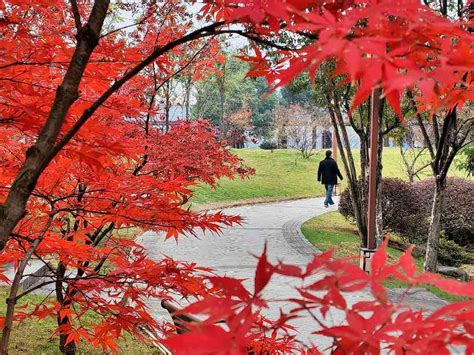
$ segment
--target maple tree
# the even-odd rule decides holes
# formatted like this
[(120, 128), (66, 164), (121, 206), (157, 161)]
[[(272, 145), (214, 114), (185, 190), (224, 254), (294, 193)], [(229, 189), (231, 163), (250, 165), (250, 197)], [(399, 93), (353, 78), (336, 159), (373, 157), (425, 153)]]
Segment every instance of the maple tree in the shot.
[[(249, 75), (266, 76), (277, 87), (288, 83), (303, 72), (308, 71), (311, 78), (315, 77), (325, 63), (334, 61), (334, 68), (330, 73), (330, 79), (341, 75), (345, 79), (337, 84), (351, 83), (356, 90), (350, 106), (350, 111), (359, 107), (370, 98), (372, 92), (378, 92), (402, 121), (401, 101), (405, 97), (412, 101), (421, 128), (429, 122), (434, 126), (435, 142), (425, 139), (430, 154), (432, 171), (437, 180), (436, 191), (432, 206), (432, 213), (425, 264), (427, 270), (436, 271), (436, 265), (442, 203), (444, 199), (447, 173), (457, 153), (472, 140), (473, 117), (459, 118), (467, 105), (471, 105), (473, 97), (472, 25), (468, 16), (468, 10), (473, 8), (472, 2), (458, 12), (464, 16), (454, 19), (448, 18), (448, 6), (443, 2), (440, 7), (441, 14), (418, 1), (405, 0), (393, 1), (355, 1), (316, 1), (310, 5), (305, 2), (288, 2), (287, 6), (278, 10), (268, 10), (269, 2), (258, 2), (256, 11), (241, 10), (228, 1), (225, 13), (230, 19), (237, 18), (248, 21), (253, 30), (271, 38), (288, 32), (306, 39), (302, 47), (280, 52), (280, 62), (276, 66), (272, 60), (266, 60), (269, 55), (257, 51), (246, 59), (254, 65)], [(423, 113), (428, 116), (426, 121), (421, 118)], [(333, 97), (331, 101), (338, 104)]]
[[(383, 348), (397, 352), (446, 350), (450, 344), (466, 346), (466, 352), (473, 352), (473, 300), (452, 304), (426, 317), (419, 311), (401, 310), (388, 302), (381, 282), (393, 276), (413, 285), (427, 283), (464, 297), (474, 298), (472, 283), (463, 284), (430, 274), (418, 274), (408, 251), (396, 264), (387, 265), (385, 246), (375, 255), (370, 276), (345, 260), (332, 260), (330, 252), (316, 257), (307, 267), (269, 263), (264, 252), (258, 261), (253, 293), (244, 288), (241, 280), (211, 275), (208, 270), (166, 258), (157, 262), (148, 259), (143, 248), (130, 239), (118, 237), (113, 231), (131, 227), (163, 231), (169, 239), (199, 228), (216, 232), (221, 225), (240, 222), (238, 217), (194, 212), (185, 206), (192, 194), (191, 187), (200, 180), (214, 185), (218, 178), (252, 173), (214, 139), (214, 132), (205, 122), (183, 123), (164, 133), (152, 125), (157, 87), (189, 62), (190, 58), (179, 59), (181, 45), (218, 34), (235, 33), (279, 49), (280, 64), (268, 64), (265, 54), (256, 49), (253, 55), (245, 59), (254, 65), (248, 75), (265, 76), (278, 87), (307, 69), (312, 76), (326, 59), (335, 59), (335, 74), (344, 74), (357, 85), (353, 107), (365, 101), (374, 87), (381, 86), (388, 103), (400, 114), (400, 98), (409, 88), (419, 110), (451, 112), (472, 99), (472, 35), (466, 31), (466, 23), (444, 19), (415, 0), (356, 0), (312, 1), (290, 0), (212, 1), (204, 3), (199, 16), (207, 24), (197, 29), (186, 5), (179, 1), (115, 2), (113, 7), (107, 0), (65, 2), (0, 0), (0, 82), (0, 167), (0, 228), (1, 264), (15, 263), (17, 267), (8, 298), (0, 351), (6, 354), (12, 323), (30, 317), (57, 317), (61, 352), (74, 354), (79, 338), (114, 352), (116, 339), (127, 331), (141, 338), (140, 326), (165, 333), (164, 343), (178, 354), (186, 351), (228, 353), (291, 351), (300, 347), (291, 331), (290, 319), (302, 313), (312, 314), (319, 334), (334, 339), (332, 352), (361, 351), (376, 353)], [(178, 296), (199, 299), (181, 312), (208, 315), (200, 325), (189, 325), (191, 333), (167, 337), (169, 327), (158, 323), (147, 313), (144, 298), (172, 298)], [(16, 300), (24, 295), (18, 287), (29, 258), (35, 256), (51, 267), (48, 283), (55, 285), (55, 301), (39, 305), (31, 312), (15, 309)], [(263, 310), (268, 304), (261, 295), (274, 273), (310, 282), (296, 289), (300, 296), (289, 300), (296, 307), (276, 320), (265, 319)], [(289, 49), (273, 39), (282, 31), (312, 39), (307, 47)], [(370, 286), (375, 300), (348, 307), (341, 292), (353, 292)], [(327, 313), (334, 308), (345, 312), (347, 324), (335, 326), (324, 322)], [(81, 324), (82, 316), (91, 311), (101, 315), (100, 321), (88, 328)], [(134, 14), (138, 22), (128, 25), (116, 21), (124, 12)], [(241, 23), (245, 29), (225, 27), (232, 23)], [(227, 329), (214, 324), (225, 319)]]
[[(162, 3), (149, 2), (119, 1), (109, 8), (110, 0), (57, 2), (43, 1), (2, 1), (0, 1), (2, 44), (1, 72), (2, 122), (11, 123), (37, 137), (26, 150), (26, 157), (11, 178), (11, 185), (3, 196), (0, 208), (0, 249), (4, 249), (5, 244), (18, 223), (25, 216), (27, 202), (42, 173), (58, 154), (78, 133), (83, 134), (85, 125), (90, 119), (114, 111), (118, 117), (137, 117), (144, 108), (140, 99), (143, 88), (126, 85), (138, 81), (141, 73), (153, 63), (159, 68), (161, 73), (172, 73), (176, 64), (172, 57), (179, 54), (182, 45), (204, 38), (213, 39), (219, 34), (238, 33), (245, 36), (245, 31), (224, 28), (225, 21), (213, 21), (210, 13), (203, 13), (199, 18), (204, 22), (211, 22), (198, 28), (194, 26), (193, 17), (189, 12), (189, 6), (174, 0)], [(126, 24), (117, 20), (125, 13), (133, 14), (134, 23)]]
[[(187, 70), (199, 59), (199, 65), (193, 69), (196, 77), (205, 72), (212, 72), (218, 47), (212, 37), (204, 43), (197, 41), (204, 36), (214, 37), (219, 23), (192, 31), (192, 18), (186, 18), (185, 6), (177, 2), (139, 4), (120, 2), (108, 11), (109, 1), (59, 2), (1, 1), (0, 8), (2, 58), (0, 68), (1, 146), (1, 230), (6, 233), (2, 245), (1, 264), (15, 263), (16, 271), (7, 302), (7, 312), (3, 320), (1, 351), (6, 354), (13, 321), (31, 317), (57, 317), (61, 352), (74, 353), (79, 338), (84, 338), (105, 349), (113, 348), (115, 340), (125, 331), (139, 334), (137, 324), (146, 323), (154, 329), (154, 323), (144, 307), (142, 297), (162, 297), (169, 291), (195, 296), (207, 288), (192, 273), (197, 267), (164, 259), (156, 263), (147, 258), (143, 249), (132, 241), (117, 237), (116, 231), (130, 227), (165, 231), (168, 238), (193, 232), (196, 227), (217, 232), (220, 225), (236, 223), (240, 219), (219, 213), (207, 214), (193, 212), (186, 207), (194, 184), (200, 181), (213, 185), (220, 177), (245, 176), (251, 172), (226, 150), (223, 143), (215, 142), (213, 129), (202, 121), (178, 125), (166, 135), (159, 131), (156, 118), (159, 113), (156, 97), (158, 90), (174, 76)], [(44, 285), (54, 285), (56, 301), (48, 305), (40, 305), (30, 314), (15, 311), (16, 300)], [(19, 288), (27, 263), (33, 255), (49, 266), (48, 281), (21, 293)], [(119, 16), (122, 11), (137, 13), (137, 23), (122, 26), (104, 18)], [(81, 319), (90, 309), (104, 316), (101, 322), (86, 329), (81, 326)], [(195, 40), (197, 44), (183, 48), (179, 45)], [(192, 56), (182, 56), (184, 49)], [(182, 15), (187, 21), (177, 21)]]
[[(212, 184), (223, 176), (233, 177), (236, 173), (244, 176), (250, 172), (214, 138), (214, 130), (206, 122), (178, 123), (166, 134), (157, 127), (150, 127), (146, 132), (138, 122), (119, 122), (107, 117), (97, 121), (105, 126), (88, 135), (108, 153), (93, 157), (84, 152), (67, 151), (55, 160), (43, 174), (29, 202), (30, 214), (22, 220), (0, 258), (2, 265), (12, 263), (19, 264), (10, 292), (1, 346), (7, 346), (12, 321), (35, 317), (41, 320), (47, 316), (57, 316), (61, 350), (66, 353), (73, 353), (80, 336), (105, 350), (114, 348), (114, 340), (126, 331), (140, 335), (139, 324), (144, 324), (154, 330), (160, 329), (146, 309), (142, 299), (155, 297), (166, 298), (168, 294), (181, 294), (186, 297), (197, 296), (207, 290), (200, 276), (192, 275), (199, 267), (176, 262), (168, 258), (155, 262), (148, 258), (143, 248), (131, 240), (118, 236), (115, 232), (130, 227), (166, 232), (166, 238), (175, 238), (184, 233), (193, 233), (196, 227), (217, 231), (220, 225), (239, 222), (239, 217), (193, 212), (185, 206), (192, 194), (192, 187), (198, 180)], [(55, 302), (39, 305), (30, 314), (19, 311), (13, 315), (14, 306), (18, 299), (40, 287), (55, 285)], [(34, 255), (50, 267), (46, 280), (18, 294), (26, 263)], [(93, 310), (103, 316), (100, 322), (86, 327), (81, 326), (81, 318)], [(4, 152), (5, 158), (14, 161), (14, 152)], [(107, 141), (102, 143), (104, 129), (108, 132)]]

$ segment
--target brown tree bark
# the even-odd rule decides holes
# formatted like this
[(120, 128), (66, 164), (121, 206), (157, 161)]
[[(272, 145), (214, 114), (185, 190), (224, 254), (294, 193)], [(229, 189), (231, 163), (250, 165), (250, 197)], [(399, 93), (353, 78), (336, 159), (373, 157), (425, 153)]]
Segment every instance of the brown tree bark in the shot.
[(58, 89), (47, 120), (40, 132), (37, 142), (26, 151), (26, 159), (12, 185), (5, 203), (0, 206), (0, 250), (2, 250), (13, 229), (25, 213), (25, 206), (35, 186), (40, 175), (52, 159), (51, 154), (68, 111), (79, 96), (78, 88), (87, 64), (93, 51), (98, 44), (100, 34), (109, 5), (109, 0), (96, 0), (87, 23), (80, 30), (77, 35), (77, 44), (67, 71), (61, 84)]
[(431, 220), (428, 235), (424, 265), (424, 268), (426, 271), (435, 272), (437, 271), (437, 262), (438, 252), (439, 238), (441, 230), (441, 223), (442, 208), (445, 196), (446, 179), (436, 179), (436, 187), (432, 205)]
[(384, 118), (385, 100), (381, 100), (378, 116), (379, 118), (378, 127), (379, 125), (377, 148), (377, 157), (378, 157), (376, 170), (377, 174), (376, 179), (376, 187), (377, 191), (376, 196), (376, 220), (375, 237), (376, 247), (382, 246), (384, 235), (383, 212), (382, 204), (383, 200), (383, 186), (382, 181), (383, 161), (382, 157), (384, 145), (384, 139), (386, 136), (385, 131), (383, 127)]
[[(61, 281), (64, 277), (67, 271), (66, 266), (60, 262), (56, 270), (56, 283), (55, 287), (56, 293), (56, 298), (63, 309), (70, 308), (71, 304), (70, 300), (70, 296), (67, 291), (64, 295), (63, 288), (63, 282)], [(59, 348), (62, 354), (70, 355), (74, 355), (77, 349), (76, 345), (74, 341), (67, 343), (68, 334), (60, 331), (59, 338)], [(60, 313), (58, 313), (57, 320), (58, 327), (63, 327), (69, 325), (70, 321), (68, 317), (61, 317)]]
[(77, 45), (62, 83), (58, 89), (47, 120), (40, 132), (38, 139), (26, 152), (26, 159), (12, 184), (6, 200), (0, 207), (0, 251), (4, 249), (6, 243), (16, 225), (26, 213), (25, 206), (41, 174), (55, 156), (73, 137), (103, 103), (127, 82), (157, 58), (174, 48), (184, 43), (207, 36), (211, 36), (221, 33), (229, 33), (229, 31), (216, 31), (224, 22), (217, 22), (194, 31), (161, 47), (157, 47), (151, 54), (133, 68), (125, 73), (122, 78), (116, 81), (87, 109), (83, 113), (69, 131), (58, 140), (59, 133), (64, 122), (67, 112), (78, 97), (78, 87), (88, 61), (100, 38), (100, 33), (109, 5), (109, 0), (96, 0), (87, 23), (82, 27), (77, 36), (78, 41)]

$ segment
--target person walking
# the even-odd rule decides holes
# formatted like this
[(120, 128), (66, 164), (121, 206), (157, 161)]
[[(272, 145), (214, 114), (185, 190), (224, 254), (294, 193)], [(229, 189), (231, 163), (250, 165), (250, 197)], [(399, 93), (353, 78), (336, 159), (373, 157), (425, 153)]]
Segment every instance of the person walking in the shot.
[(334, 204), (332, 197), (334, 186), (338, 183), (337, 179), (338, 177), (343, 181), (343, 177), (340, 172), (336, 161), (331, 157), (332, 153), (329, 149), (326, 152), (326, 158), (320, 162), (318, 170), (317, 177), (318, 181), (325, 185), (326, 193), (326, 198), (324, 202), (324, 206), (327, 207)]

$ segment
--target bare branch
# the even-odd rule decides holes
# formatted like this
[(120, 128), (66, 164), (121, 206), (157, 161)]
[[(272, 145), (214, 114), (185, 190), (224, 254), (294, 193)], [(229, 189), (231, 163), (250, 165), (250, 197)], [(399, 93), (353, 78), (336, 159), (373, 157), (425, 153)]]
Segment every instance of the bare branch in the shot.
[(78, 6), (76, 0), (70, 0), (74, 19), (76, 28), (78, 32), (78, 34), (81, 30), (82, 26), (80, 14)]
[(218, 22), (213, 24), (203, 27), (175, 40), (170, 42), (164, 46), (156, 48), (151, 54), (129, 71), (113, 84), (86, 110), (84, 112), (78, 120), (49, 153), (47, 159), (49, 161), (62, 149), (87, 121), (104, 102), (124, 85), (127, 81), (131, 79), (143, 69), (150, 64), (157, 58), (180, 45), (203, 37), (213, 36), (217, 33), (216, 29), (224, 24), (224, 22)]
[(270, 40), (268, 40), (248, 32), (246, 32), (242, 30), (234, 30), (228, 29), (230, 30), (222, 30), (218, 31), (220, 35), (221, 34), (237, 34), (253, 41), (267, 46), (281, 50), (288, 51), (296, 51), (301, 49), (302, 48), (288, 47), (290, 46), (280, 45)]

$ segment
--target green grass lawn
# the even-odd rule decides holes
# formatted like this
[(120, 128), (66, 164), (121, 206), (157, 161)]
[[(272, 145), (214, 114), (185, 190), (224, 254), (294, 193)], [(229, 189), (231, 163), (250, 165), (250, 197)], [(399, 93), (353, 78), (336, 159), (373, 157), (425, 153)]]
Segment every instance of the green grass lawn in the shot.
[[(235, 204), (308, 197), (324, 196), (324, 187), (316, 181), (316, 173), (318, 164), (324, 157), (324, 150), (315, 151), (314, 155), (308, 159), (303, 159), (298, 151), (292, 150), (276, 150), (272, 151), (259, 149), (234, 149), (233, 152), (243, 159), (248, 166), (255, 168), (256, 174), (248, 179), (243, 180), (239, 179), (232, 180), (222, 179), (219, 183), (218, 188), (214, 190), (207, 186), (198, 187), (194, 196), (191, 201), (194, 207), (200, 208), (207, 207), (217, 207)], [(407, 179), (398, 148), (385, 148), (383, 156), (383, 175), (387, 177), (395, 177)], [(452, 168), (451, 175), (464, 176), (463, 173)], [(358, 166), (359, 157), (358, 150), (355, 150), (355, 158)], [(339, 162), (340, 171), (344, 173), (342, 163)], [(342, 188), (346, 187), (345, 179), (342, 183)], [(431, 171), (426, 170), (428, 177)]]
[[(9, 353), (13, 355), (16, 354), (60, 354), (59, 347), (59, 337), (52, 332), (57, 328), (56, 320), (51, 318), (47, 318), (40, 321), (33, 319), (19, 323), (15, 323), (10, 339)], [(119, 342), (120, 349), (119, 354), (160, 354), (158, 349), (145, 345), (133, 338), (129, 335), (125, 335)], [(27, 305), (27, 310), (33, 307), (44, 302), (45, 296), (31, 294), (20, 299), (17, 305), (17, 309), (23, 305)], [(77, 352), (79, 354), (102, 354), (103, 352), (99, 349), (94, 349), (91, 345), (81, 342)], [(5, 300), (7, 296), (8, 287), (0, 287), (0, 299)], [(0, 315), (4, 315), (6, 311), (6, 302), (0, 302)], [(94, 320), (96, 316), (91, 314), (82, 319), (86, 322)]]
[[(356, 256), (359, 254), (360, 240), (357, 233), (357, 227), (352, 223), (348, 221), (338, 212), (329, 212), (311, 219), (303, 224), (302, 231), (306, 238), (321, 251), (325, 251), (333, 248), (335, 257), (339, 258)], [(461, 300), (461, 297), (453, 296), (434, 287), (430, 286), (425, 286), (425, 288), (435, 294), (439, 297), (449, 302)], [(389, 247), (387, 251), (389, 261), (395, 262), (402, 254), (401, 251)], [(387, 288), (401, 288), (407, 286), (403, 282), (396, 280), (391, 280), (384, 283)], [(414, 259), (419, 271), (423, 271), (423, 260), (416, 258)], [(354, 262), (358, 262), (358, 258), (354, 258)]]

